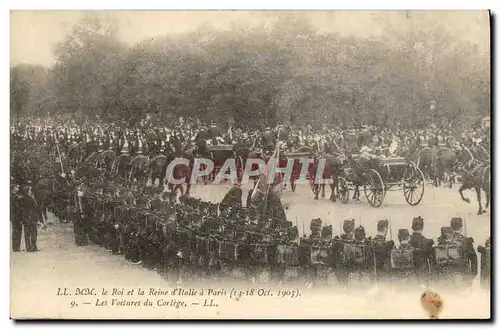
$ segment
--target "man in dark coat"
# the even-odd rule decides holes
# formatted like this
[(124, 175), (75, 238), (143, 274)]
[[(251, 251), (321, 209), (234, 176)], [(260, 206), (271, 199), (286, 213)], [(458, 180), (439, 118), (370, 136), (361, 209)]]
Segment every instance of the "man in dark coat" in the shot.
[(465, 237), (462, 233), (463, 223), (463, 219), (458, 217), (451, 218), (450, 227), (452, 228), (453, 232), (452, 238), (454, 242), (458, 244), (463, 246), (464, 256), (470, 261), (471, 267), (471, 275), (469, 284), (472, 284), (472, 280), (477, 276), (478, 272), (478, 261), (476, 252), (475, 252), (473, 244), (474, 242), (473, 238), (469, 237)]
[(490, 290), (491, 270), (491, 248), (490, 237), (485, 242), (485, 246), (479, 246), (478, 251), (481, 255), (481, 266), (480, 285), (482, 289)]
[(94, 210), (91, 205), (90, 198), (84, 195), (83, 186), (79, 185), (75, 191), (76, 195), (76, 209), (74, 227), (73, 225), (75, 241), (76, 245), (81, 246), (87, 246), (89, 241), (88, 242), (89, 226), (90, 222), (93, 216)]
[(387, 219), (378, 221), (377, 226), (377, 234), (372, 240), (373, 245), (375, 269), (374, 276), (377, 280), (388, 277), (389, 273), (385, 265), (389, 255), (390, 250), (394, 247), (394, 241), (387, 241), (386, 236), (388, 232), (389, 226), (389, 221)]
[(433, 240), (425, 238), (422, 233), (424, 226), (424, 219), (420, 216), (413, 219), (412, 224), (412, 228), (413, 232), (410, 238), (410, 246), (415, 249), (415, 263), (417, 274), (418, 279), (421, 280), (428, 281), (430, 278), (428, 269), (429, 263), (431, 259)]
[(23, 223), (22, 222), (22, 216), (21, 212), (22, 210), (21, 206), (22, 198), (19, 193), (19, 189), (18, 185), (15, 185), (11, 193), (11, 212), (10, 217), (12, 228), (12, 250), (15, 252), (19, 252), (20, 250)]
[(24, 227), (25, 237), (25, 244), (27, 252), (35, 252), (39, 251), (37, 244), (37, 224), (41, 219), (41, 215), (40, 210), (31, 192), (31, 187), (28, 185), (24, 185), (21, 190), (21, 203), (20, 203), (22, 211), (22, 222)]

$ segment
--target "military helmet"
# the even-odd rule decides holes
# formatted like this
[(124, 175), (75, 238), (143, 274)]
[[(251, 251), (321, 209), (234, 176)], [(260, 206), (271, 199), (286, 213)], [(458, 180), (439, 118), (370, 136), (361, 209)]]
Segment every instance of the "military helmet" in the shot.
[(324, 239), (331, 239), (333, 235), (332, 225), (327, 225), (329, 226), (324, 226), (321, 231), (321, 237)]
[(424, 220), (421, 216), (413, 218), (412, 225), (412, 230), (423, 230), (424, 226)]
[(408, 229), (399, 229), (398, 232), (398, 237), (400, 241), (403, 240), (408, 240), (410, 236)]
[(354, 219), (346, 219), (348, 220), (344, 220), (343, 227), (343, 229), (345, 233), (350, 233), (354, 230), (355, 226), (355, 222)]
[(292, 226), (294, 227), (288, 227), (287, 230), (288, 239), (292, 241), (297, 239), (299, 235), (298, 229), (297, 226)]
[(450, 227), (441, 227), (441, 235), (445, 236), (446, 235), (451, 235), (453, 233), (453, 229)]
[(310, 227), (311, 231), (320, 231), (322, 226), (322, 222), (320, 218), (316, 218), (311, 220)]
[(453, 230), (461, 230), (463, 226), (463, 219), (459, 217), (455, 217), (451, 219), (450, 225)]
[(364, 240), (366, 238), (366, 234), (365, 230), (363, 226), (358, 226), (354, 231), (354, 236), (356, 240)]
[(378, 232), (388, 229), (389, 221), (386, 219), (382, 220), (379, 220), (377, 223), (377, 230)]

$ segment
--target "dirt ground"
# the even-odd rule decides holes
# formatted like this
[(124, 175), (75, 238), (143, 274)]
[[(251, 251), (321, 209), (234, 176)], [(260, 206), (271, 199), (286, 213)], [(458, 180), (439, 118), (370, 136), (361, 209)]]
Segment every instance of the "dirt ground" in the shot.
[[(50, 220), (56, 223), (39, 232), (38, 246), (42, 250), (37, 253), (11, 253), (11, 313), (12, 317), (45, 318), (80, 318), (90, 316), (94, 318), (124, 318), (145, 317), (154, 318), (177, 317), (292, 317), (297, 318), (298, 314), (294, 309), (298, 305), (282, 301), (282, 308), (276, 308), (276, 302), (258, 301), (260, 307), (255, 307), (255, 301), (242, 302), (236, 306), (221, 306), (215, 310), (204, 308), (173, 309), (168, 312), (161, 308), (144, 309), (101, 307), (80, 304), (76, 307), (71, 307), (71, 298), (57, 295), (58, 288), (91, 287), (98, 289), (105, 287), (133, 288), (138, 287), (168, 287), (168, 283), (155, 272), (141, 266), (129, 264), (123, 257), (115, 255), (97, 246), (77, 247), (74, 242), (71, 224), (59, 224), (52, 215)], [(476, 215), (477, 207), (475, 203), (468, 204), (461, 201), (457, 192), (458, 186), (452, 189), (427, 186), (423, 201), (418, 206), (412, 207), (406, 203), (402, 191), (388, 192), (383, 207), (376, 209), (369, 206), (362, 196), (362, 202), (345, 204), (333, 203), (326, 199), (314, 200), (309, 186), (302, 185), (294, 192), (284, 190), (282, 198), (289, 220), (297, 223), (300, 231), (304, 229), (308, 234), (310, 219), (320, 217), (326, 225), (332, 224), (334, 234), (340, 233), (342, 221), (350, 217), (356, 219), (357, 224), (362, 224), (369, 236), (376, 234), (376, 223), (379, 219), (390, 218), (393, 239), (397, 240), (397, 229), (402, 228), (411, 228), (412, 217), (421, 216), (425, 219), (424, 235), (436, 239), (442, 226), (448, 225), (451, 217), (460, 216), (467, 220), (467, 234), (474, 238), (476, 248), (490, 236), (490, 214)], [(419, 290), (396, 293), (381, 286), (349, 293), (335, 292), (325, 297), (328, 287), (319, 292), (309, 292), (306, 303), (300, 302), (300, 318), (316, 317), (325, 318), (425, 318), (418, 301)], [(442, 317), (464, 318), (489, 316), (489, 293), (480, 289), (476, 279), (471, 290), (464, 292), (441, 292), (446, 302)], [(197, 185), (192, 187), (192, 196), (219, 203), (230, 186)], [(470, 198), (474, 200), (473, 191), (468, 191)], [(332, 305), (325, 308), (318, 305)]]

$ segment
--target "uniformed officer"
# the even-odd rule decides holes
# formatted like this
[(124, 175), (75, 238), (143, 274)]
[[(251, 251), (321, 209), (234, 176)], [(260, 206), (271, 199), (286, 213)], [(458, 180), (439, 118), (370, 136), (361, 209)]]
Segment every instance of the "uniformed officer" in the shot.
[(40, 209), (39, 208), (31, 193), (31, 185), (26, 185), (21, 188), (21, 198), (22, 220), (24, 228), (25, 236), (25, 244), (27, 252), (35, 252), (39, 251), (37, 244), (37, 224), (41, 219)]
[(489, 290), (490, 289), (491, 267), (491, 248), (490, 237), (485, 242), (484, 246), (478, 246), (478, 251), (481, 255), (481, 267), (480, 284), (481, 288)]
[(366, 233), (364, 227), (360, 225), (354, 231), (354, 239), (355, 239), (357, 243), (364, 243), (366, 239)]
[(394, 241), (386, 241), (386, 236), (388, 232), (389, 222), (386, 218), (385, 220), (379, 220), (377, 224), (377, 234), (372, 240), (374, 256), (374, 279), (379, 280), (385, 278), (389, 273), (388, 268), (384, 265), (388, 259), (390, 250), (394, 247)]
[(428, 239), (423, 236), (422, 232), (424, 228), (424, 219), (420, 216), (413, 219), (412, 224), (412, 229), (413, 231), (410, 240), (410, 244), (415, 250), (414, 254), (415, 258), (415, 264), (417, 275), (418, 280), (422, 281), (427, 284), (429, 283), (430, 277), (429, 267), (431, 262), (432, 246), (435, 242), (431, 239)]
[(354, 233), (355, 223), (354, 219), (348, 219), (343, 222), (343, 228), (344, 232), (340, 237), (340, 239), (345, 240), (352, 240), (354, 237)]
[(354, 235), (355, 223), (354, 219), (348, 219), (343, 221), (343, 229), (344, 233), (340, 236), (336, 236), (333, 242), (332, 250), (334, 255), (334, 262), (336, 270), (335, 273), (337, 280), (341, 286), (341, 288), (345, 288), (347, 285), (349, 273), (351, 269), (351, 264), (346, 264), (346, 257), (344, 247), (345, 244), (352, 244), (354, 241)]
[(399, 229), (398, 232), (399, 248), (411, 248), (410, 239), (411, 241), (411, 238), (408, 229)]
[(19, 193), (19, 185), (15, 184), (13, 187), (11, 194), (11, 213), (10, 217), (12, 228), (12, 249), (15, 253), (20, 251), (22, 232), (23, 225), (22, 218), (22, 210), (21, 206), (22, 202), (22, 197)]
[(451, 244), (453, 241), (453, 231), (451, 227), (441, 227), (441, 235), (438, 237), (437, 241), (438, 245), (444, 246), (445, 245)]
[(463, 223), (463, 219), (458, 217), (453, 217), (450, 222), (450, 226), (453, 230), (452, 237), (453, 242), (463, 247), (464, 257), (470, 262), (471, 270), (471, 276), (469, 284), (472, 284), (472, 280), (477, 276), (478, 272), (478, 264), (477, 255), (474, 249), (473, 242), (474, 244), (473, 237), (465, 237), (462, 233)]
[(89, 202), (89, 200), (85, 195), (83, 185), (79, 185), (76, 189), (75, 194), (76, 192), (76, 211), (74, 225), (73, 225), (75, 241), (76, 245), (80, 246), (84, 246), (88, 245), (89, 222), (92, 215), (92, 208)]

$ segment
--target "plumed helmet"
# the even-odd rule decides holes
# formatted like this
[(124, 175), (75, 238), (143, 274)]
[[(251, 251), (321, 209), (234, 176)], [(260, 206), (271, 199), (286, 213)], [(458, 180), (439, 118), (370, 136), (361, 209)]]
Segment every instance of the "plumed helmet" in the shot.
[(459, 217), (455, 217), (451, 219), (450, 225), (453, 230), (461, 230), (463, 226), (463, 219)]
[(365, 230), (363, 226), (358, 226), (354, 231), (354, 236), (356, 240), (362, 240), (366, 238), (366, 234)]
[(288, 227), (287, 230), (288, 239), (292, 241), (297, 239), (299, 235), (298, 228), (295, 226), (291, 227)]
[(378, 232), (388, 229), (389, 221), (386, 219), (382, 220), (379, 220), (377, 223), (377, 230)]
[(403, 240), (408, 240), (410, 236), (408, 229), (399, 229), (398, 232), (398, 237), (400, 241)]
[(321, 231), (321, 237), (324, 239), (331, 239), (333, 235), (332, 225), (328, 225), (328, 226), (323, 227)]
[(322, 222), (320, 218), (315, 218), (317, 219), (312, 219), (311, 222), (310, 227), (311, 231), (319, 231), (321, 230)]
[(355, 226), (355, 222), (354, 219), (346, 219), (348, 220), (344, 220), (343, 227), (343, 229), (345, 233), (350, 233), (354, 230)]
[(453, 233), (453, 229), (450, 227), (441, 227), (441, 235), (449, 235)]
[(419, 216), (420, 217), (413, 218), (412, 225), (412, 230), (423, 230), (424, 226), (424, 220), (423, 218)]

